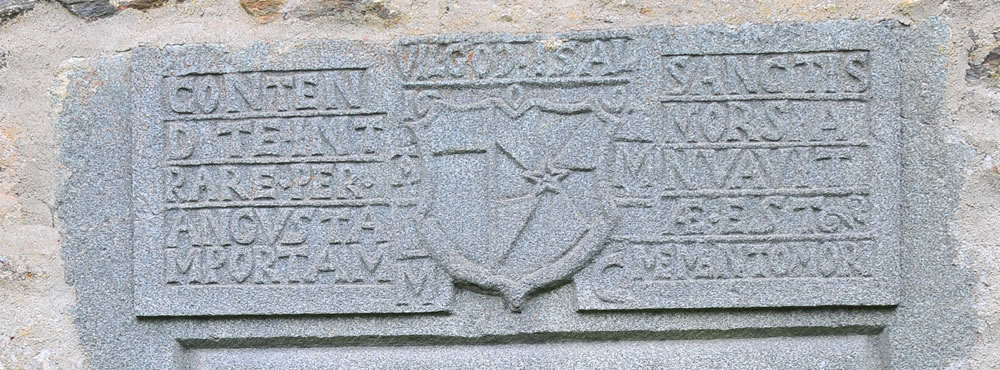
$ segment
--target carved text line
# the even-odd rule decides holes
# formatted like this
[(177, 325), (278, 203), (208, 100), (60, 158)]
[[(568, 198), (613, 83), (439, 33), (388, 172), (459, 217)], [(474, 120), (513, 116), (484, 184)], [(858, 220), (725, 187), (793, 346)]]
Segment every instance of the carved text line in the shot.
[(871, 95), (866, 93), (780, 93), (772, 94), (763, 93), (759, 94), (719, 95), (665, 95), (660, 97), (660, 102), (714, 102), (737, 101), (754, 101), (777, 100), (810, 101), (867, 101), (871, 99)]
[(616, 85), (624, 85), (630, 81), (626, 78), (609, 78), (596, 77), (592, 78), (504, 78), (484, 80), (473, 80), (469, 79), (442, 81), (407, 82), (403, 84), (404, 88), (410, 89), (423, 88), (452, 88), (456, 87), (481, 88), (502, 87), (517, 84), (535, 86), (560, 87), (585, 86)]
[(166, 207), (167, 210), (176, 209), (201, 209), (224, 208), (266, 208), (289, 207), (354, 207), (377, 206), (412, 206), (418, 204), (419, 199), (415, 198), (374, 198), (372, 199), (321, 200), (283, 201), (268, 201), (264, 200), (246, 201), (213, 201), (173, 204)]
[(254, 112), (232, 113), (208, 114), (186, 115), (178, 115), (165, 118), (164, 122), (177, 121), (196, 121), (219, 120), (243, 120), (250, 119), (283, 118), (318, 117), (349, 116), (368, 116), (385, 114), (385, 112), (371, 110), (357, 109), (349, 109), (347, 110), (311, 110), (276, 112)]
[(277, 164), (319, 163), (373, 163), (384, 162), (388, 160), (387, 156), (383, 155), (347, 155), (343, 156), (310, 156), (288, 157), (262, 157), (240, 158), (207, 159), (189, 160), (168, 160), (165, 165), (183, 167), (209, 165), (241, 165), (246, 164), (251, 165), (260, 164), (264, 165)]
[(613, 241), (646, 244), (683, 243), (748, 243), (771, 242), (818, 241), (853, 241), (874, 240), (874, 235), (870, 233), (840, 233), (836, 234), (781, 234), (759, 235), (693, 235), (671, 236), (641, 235), (618, 235), (610, 237)]

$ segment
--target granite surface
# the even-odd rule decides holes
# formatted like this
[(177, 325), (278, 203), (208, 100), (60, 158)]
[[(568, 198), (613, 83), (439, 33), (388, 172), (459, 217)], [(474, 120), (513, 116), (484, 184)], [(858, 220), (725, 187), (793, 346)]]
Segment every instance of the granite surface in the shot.
[(35, 0), (4, 0), (0, 2), (0, 24), (17, 16), (25, 12), (32, 10), (35, 4)]
[[(545, 366), (657, 366), (659, 350), (686, 359), (671, 366), (702, 366), (705, 356), (736, 367), (913, 368), (938, 361), (947, 348), (930, 349), (928, 338), (961, 337), (969, 319), (960, 314), (963, 276), (935, 270), (922, 257), (947, 244), (934, 208), (949, 188), (924, 183), (955, 158), (917, 123), (933, 117), (941, 65), (932, 52), (948, 34), (937, 24), (902, 30), (894, 24), (840, 21), (814, 24), (645, 28), (535, 35), (465, 34), (400, 38), (388, 45), (350, 41), (308, 41), (247, 46), (187, 45), (131, 50), (72, 72), (60, 122), (63, 161), (71, 171), (58, 209), (66, 229), (65, 256), (80, 299), (78, 321), (96, 367), (268, 367), (286, 364), (319, 369), (334, 363), (394, 367), (410, 358), (431, 368), (467, 352), (482, 366), (527, 366), (522, 360)], [(933, 290), (921, 287), (924, 280), (938, 281)], [(746, 360), (770, 352), (774, 358)]]

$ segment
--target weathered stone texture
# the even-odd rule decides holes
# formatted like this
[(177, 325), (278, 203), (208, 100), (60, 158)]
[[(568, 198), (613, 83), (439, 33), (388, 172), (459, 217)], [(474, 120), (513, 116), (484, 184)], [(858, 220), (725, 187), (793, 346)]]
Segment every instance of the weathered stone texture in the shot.
[(59, 0), (59, 3), (72, 13), (84, 19), (92, 20), (113, 15), (119, 10), (107, 0)]
[(388, 7), (384, 1), (378, 0), (295, 0), (291, 1), (281, 0), (241, 0), (240, 6), (249, 14), (264, 23), (271, 22), (282, 18), (310, 20), (323, 17), (328, 20), (339, 21), (350, 23), (374, 23), (387, 25), (399, 20), (401, 13)]
[(304, 19), (312, 19), (320, 17), (329, 17), (334, 16), (342, 18), (340, 19), (350, 18), (363, 20), (369, 17), (380, 20), (384, 22), (390, 22), (396, 20), (401, 16), (400, 12), (389, 8), (383, 0), (307, 0), (293, 6), (286, 16)]
[[(1000, 360), (1000, 259), (995, 222), (1000, 216), (996, 65), (998, 4), (984, 0), (839, 2), (782, 0), (722, 2), (570, 1), (339, 1), (235, 2), (210, 0), (175, 2), (74, 2), (69, 13), (54, 2), (16, 2), (17, 20), (0, 24), (0, 306), (0, 366), (7, 368), (147, 367), (175, 365), (236, 367), (317, 366), (334, 359), (368, 365), (438, 364), (470, 354), (485, 367), (514, 363), (593, 366), (598, 354), (633, 364), (704, 368), (703, 358), (722, 359), (734, 367), (748, 366), (766, 352), (775, 363), (810, 367), (803, 360), (861, 368), (993, 368)], [(899, 235), (897, 270), (891, 254), (871, 256), (878, 262), (859, 269), (856, 251), (888, 251), (881, 239), (832, 250), (846, 268), (801, 269), (798, 275), (769, 276), (775, 269), (727, 270), (716, 267), (735, 251), (783, 257), (781, 240), (771, 240), (767, 251), (754, 242), (709, 234), (741, 225), (765, 233), (766, 222), (736, 223), (715, 195), (703, 194), (705, 217), (675, 223), (668, 208), (632, 196), (622, 209), (585, 202), (586, 214), (623, 210), (601, 251), (564, 259), (599, 262), (541, 268), (558, 274), (527, 276), (552, 250), (516, 247), (500, 272), (482, 273), (479, 231), (488, 230), (502, 240), (504, 228), (472, 220), (481, 209), (449, 166), (464, 165), (473, 170), (483, 158), (532, 158), (546, 146), (516, 147), (536, 136), (509, 134), (522, 115), (566, 125), (587, 124), (592, 113), (634, 124), (610, 146), (639, 156), (644, 145), (702, 148), (725, 145), (694, 136), (680, 143), (656, 141), (671, 134), (662, 118), (683, 101), (662, 104), (663, 93), (646, 88), (667, 73), (655, 67), (639, 68), (595, 85), (576, 85), (598, 76), (544, 76), (564, 89), (519, 84), (471, 87), (446, 69), (407, 81), (398, 56), (421, 43), (463, 39), (471, 49), (458, 48), (472, 80), (479, 66), (473, 64), (476, 42), (521, 39), (539, 43), (543, 53), (569, 50), (582, 30), (605, 29), (664, 42), (639, 49), (648, 60), (743, 50), (748, 56), (867, 50), (871, 59), (888, 58), (890, 69), (874, 73), (872, 86), (900, 92), (892, 97), (860, 99), (861, 106), (884, 110), (886, 119), (848, 119), (898, 133), (898, 146), (868, 146), (876, 167), (891, 168), (899, 158), (899, 200), (875, 191), (870, 214), (884, 220), (854, 219), (852, 203), (820, 205), (818, 214), (837, 208), (823, 228), (852, 227), (852, 239), (898, 214), (898, 232), (881, 230), (876, 235)], [(414, 187), (417, 196), (392, 196), (393, 208), (409, 199), (451, 199), (414, 216), (413, 229), (393, 230), (391, 237), (342, 239), (343, 246), (436, 242), (431, 249), (386, 249), (410, 274), (368, 276), (363, 263), (350, 274), (317, 273), (322, 289), (288, 289), (314, 276), (295, 277), (278, 262), (272, 269), (285, 275), (247, 274), (213, 260), (197, 278), (188, 271), (156, 278), (157, 256), (132, 256), (132, 247), (164, 251), (171, 224), (202, 223), (224, 199), (157, 200), (157, 168), (211, 168), (211, 161), (232, 161), (224, 143), (200, 142), (190, 158), (168, 158), (170, 146), (136, 145), (161, 127), (184, 128), (202, 138), (243, 118), (223, 99), (212, 113), (148, 102), (168, 87), (206, 87), (205, 76), (227, 81), (272, 81), (271, 90), (308, 91), (313, 76), (326, 81), (376, 66), (392, 66), (367, 104), (314, 127), (334, 130), (350, 116), (357, 138), (394, 137), (393, 145), (358, 146), (358, 158), (393, 153), (386, 162), (351, 162), (352, 175), (375, 171), (388, 182), (352, 181), (318, 208), (357, 202), (356, 192)], [(594, 169), (557, 160), (549, 166), (531, 166), (495, 183), (500, 188), (539, 189), (529, 200), (561, 199), (559, 194), (615, 194), (642, 189), (640, 182), (580, 187)], [(880, 41), (857, 46), (848, 35), (824, 45), (824, 32), (800, 32), (762, 44), (731, 37), (738, 24), (863, 19)], [(422, 282), (442, 293), (415, 306), (399, 305), (400, 291), (370, 289), (341, 302), (348, 285), (413, 286), (423, 276), (437, 276)], [(495, 147), (457, 139), (481, 136), (434, 131), (457, 123), (500, 125)], [(357, 226), (357, 235), (374, 235), (380, 212), (336, 211), (335, 219)], [(534, 214), (532, 222), (591, 230), (561, 212)], [(438, 174), (407, 186), (403, 160)], [(311, 103), (291, 101), (278, 122), (296, 122), (288, 112), (309, 112)], [(871, 272), (901, 285), (860, 289)], [(616, 108), (614, 86), (636, 87), (623, 90), (635, 110)], [(692, 251), (706, 251), (702, 267), (679, 268)], [(286, 256), (256, 255), (263, 261), (305, 259), (278, 241)], [(448, 261), (431, 274), (420, 275), (415, 261)], [(207, 251), (223, 250), (181, 234), (179, 241)], [(855, 117), (852, 105), (836, 103), (833, 117)], [(887, 176), (845, 176), (842, 180), (881, 183)], [(268, 219), (303, 215), (262, 207)], [(253, 131), (270, 123), (255, 117), (245, 138), (260, 138)], [(286, 187), (275, 202), (301, 202)], [(505, 223), (517, 224), (518, 204), (511, 203)], [(398, 123), (414, 128), (413, 136), (394, 136)], [(530, 227), (514, 246), (534, 246)], [(181, 268), (201, 255), (172, 255)], [(598, 168), (623, 168), (597, 154)], [(801, 188), (814, 192), (821, 176), (815, 174)], [(134, 222), (154, 232), (132, 237)], [(226, 171), (216, 172), (206, 184), (222, 184)], [(154, 273), (134, 275), (131, 269), (138, 262)], [(812, 219), (802, 216), (781, 224), (802, 226)], [(357, 257), (373, 268), (379, 253)], [(679, 360), (666, 364), (654, 362), (664, 353)], [(582, 103), (576, 108), (552, 105), (552, 101)], [(215, 104), (203, 94), (197, 110)], [(580, 98), (591, 94), (606, 98), (593, 103)], [(673, 54), (656, 59), (649, 56), (673, 48)], [(660, 26), (661, 34), (632, 26)], [(693, 195), (672, 190), (665, 199)], [(188, 214), (194, 221), (177, 222), (176, 214)], [(674, 300), (692, 291), (713, 292)], [(838, 21), (822, 27), (851, 29)], [(595, 286), (608, 295), (588, 296)], [(809, 284), (836, 281), (824, 289)], [(755, 182), (752, 170), (740, 181)], [(250, 159), (261, 153), (234, 152)], [(631, 176), (643, 179), (642, 165)], [(704, 249), (683, 248), (693, 241)]]
[[(176, 366), (237, 366), (235, 361), (278, 361), (285, 356), (322, 359), (312, 351), (262, 350), (237, 354), (251, 339), (259, 347), (284, 346), (300, 337), (334, 340), (311, 329), (334, 327), (340, 338), (364, 346), (374, 337), (418, 346), (414, 337), (437, 336), (451, 344), (430, 354), (430, 362), (484, 337), (507, 336), (501, 343), (526, 343), (540, 330), (557, 338), (574, 336), (643, 341), (681, 336), (684, 328), (757, 333), (806, 327), (824, 335), (857, 336), (849, 344), (823, 337), (852, 367), (876, 368), (883, 357), (901, 369), (942, 362), (971, 342), (970, 293), (964, 272), (915, 258), (922, 254), (949, 256), (947, 227), (929, 212), (948, 209), (959, 179), (940, 185), (926, 179), (956, 169), (957, 152), (928, 149), (939, 138), (916, 123), (940, 119), (940, 94), (912, 94), (911, 84), (944, 85), (941, 45), (947, 30), (938, 22), (911, 31), (893, 23), (830, 22), (813, 25), (626, 29), (544, 35), (449, 35), (401, 38), (386, 44), (341, 41), (256, 44), (238, 49), (201, 45), (140, 48), (72, 73), (60, 123), (63, 159), (72, 173), (58, 207), (70, 239), (66, 245), (71, 277), (80, 293), (80, 324), (89, 335), (135, 338), (143, 344), (94, 348), (94, 363), (133, 366), (170, 360)], [(235, 330), (216, 344), (184, 316), (215, 316)], [(604, 363), (645, 354), (622, 349), (605, 357), (570, 351), (565, 361)], [(642, 314), (643, 309), (728, 308), (704, 317), (695, 312)], [(406, 315), (307, 319), (282, 315), (405, 313)], [(109, 289), (96, 272), (135, 273)], [(811, 366), (795, 355), (768, 360), (777, 367)], [(653, 341), (641, 345), (694, 352), (711, 349)], [(801, 313), (739, 310), (756, 307), (817, 307)], [(795, 336), (786, 353), (806, 352), (816, 344)], [(949, 338), (951, 346), (931, 346), (930, 334)], [(884, 329), (885, 343), (867, 346)], [(735, 351), (719, 359), (742, 362)], [(104, 228), (92, 228), (95, 217), (106, 220)], [(744, 338), (747, 348), (767, 345)], [(709, 334), (702, 339), (721, 339), (731, 334)], [(124, 362), (111, 354), (134, 353)], [(925, 286), (934, 276), (948, 279)]]
[(67, 368), (82, 368), (86, 361), (85, 355), (74, 339), (78, 334), (69, 313), (75, 303), (73, 291), (65, 282), (64, 267), (57, 262), (60, 242), (58, 232), (53, 228), (41, 225), (0, 225), (0, 298), (3, 313), (0, 317), (0, 365), (6, 369)]
[(0, 2), (0, 24), (17, 16), (29, 10), (33, 9), (36, 0), (4, 0)]

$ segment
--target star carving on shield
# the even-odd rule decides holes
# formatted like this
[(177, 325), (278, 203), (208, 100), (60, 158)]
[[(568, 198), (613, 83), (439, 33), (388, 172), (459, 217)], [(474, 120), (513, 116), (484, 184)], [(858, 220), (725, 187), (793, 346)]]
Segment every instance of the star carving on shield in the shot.
[(530, 182), (536, 185), (535, 195), (539, 195), (545, 192), (560, 193), (562, 189), (559, 183), (568, 176), (570, 172), (568, 169), (556, 167), (546, 164), (543, 168), (523, 171), (521, 175)]
[[(498, 160), (510, 164), (498, 166), (507, 170), (498, 170), (496, 180), (504, 183), (506, 189), (495, 194), (494, 210), (500, 229), (494, 236), (495, 249), (504, 251), (501, 257), (488, 266), (497, 272), (509, 275), (528, 273), (535, 269), (543, 268), (548, 259), (554, 258), (573, 246), (569, 244), (561, 245), (551, 240), (545, 241), (546, 236), (556, 240), (575, 240), (587, 232), (590, 227), (585, 208), (580, 206), (575, 198), (583, 196), (579, 183), (585, 183), (596, 169), (593, 163), (565, 160), (564, 152), (580, 149), (563, 146), (549, 149), (558, 149), (553, 153), (546, 153), (533, 164), (528, 155), (518, 156), (518, 151), (507, 147), (515, 147), (518, 143), (505, 144), (499, 140), (496, 145)], [(540, 229), (551, 230), (545, 235), (531, 234), (528, 228), (533, 225)], [(565, 183), (575, 176), (584, 176), (577, 180), (575, 186), (569, 186)], [(570, 140), (561, 138), (564, 143)]]

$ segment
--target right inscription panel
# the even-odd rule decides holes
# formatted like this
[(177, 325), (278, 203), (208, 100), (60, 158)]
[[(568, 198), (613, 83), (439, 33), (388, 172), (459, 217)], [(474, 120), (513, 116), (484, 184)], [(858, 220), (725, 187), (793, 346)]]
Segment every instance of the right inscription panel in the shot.
[(895, 61), (874, 39), (878, 37), (859, 31), (837, 39), (818, 36), (811, 42), (800, 42), (792, 47), (780, 41), (766, 43), (767, 36), (748, 34), (717, 38), (703, 35), (665, 40), (655, 70), (657, 104), (644, 119), (621, 124), (614, 137), (615, 164), (609, 178), (621, 221), (604, 252), (576, 278), (579, 306), (583, 310), (848, 305), (894, 305), (897, 298), (895, 281), (898, 274), (898, 129), (893, 80)]

